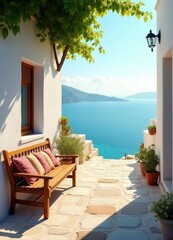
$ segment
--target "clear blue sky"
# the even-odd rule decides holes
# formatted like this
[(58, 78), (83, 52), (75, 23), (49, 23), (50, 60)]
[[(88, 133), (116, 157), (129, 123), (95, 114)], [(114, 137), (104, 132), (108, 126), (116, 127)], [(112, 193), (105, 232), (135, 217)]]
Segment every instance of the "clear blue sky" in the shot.
[(106, 52), (105, 54), (100, 54), (96, 51), (94, 54), (95, 63), (89, 63), (85, 60), (79, 57), (78, 57), (76, 61), (66, 60), (63, 66), (62, 73), (62, 84), (73, 87), (86, 92), (101, 94), (109, 96), (128, 96), (139, 92), (152, 91), (156, 91), (156, 47), (152, 53), (147, 45), (146, 36), (149, 32), (150, 28), (156, 35), (156, 13), (154, 9), (157, 0), (143, 0), (145, 6), (143, 9), (153, 12), (153, 20), (149, 20), (146, 24), (142, 19), (139, 20), (134, 17), (122, 17), (114, 13), (110, 13), (100, 21), (104, 35), (101, 44), (104, 48)]

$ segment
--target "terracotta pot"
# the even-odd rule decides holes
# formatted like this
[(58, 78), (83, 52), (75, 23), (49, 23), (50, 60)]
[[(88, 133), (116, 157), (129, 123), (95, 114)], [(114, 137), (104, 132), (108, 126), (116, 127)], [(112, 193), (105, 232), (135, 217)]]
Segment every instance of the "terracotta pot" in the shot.
[(68, 120), (66, 119), (61, 119), (60, 122), (62, 126), (66, 126), (68, 122)]
[(151, 135), (155, 135), (156, 133), (156, 129), (148, 129), (149, 134)]
[(64, 160), (60, 160), (61, 164), (61, 165), (66, 164), (71, 164), (72, 162), (72, 160), (66, 159), (62, 159)]
[(158, 182), (159, 172), (157, 171), (152, 173), (150, 172), (145, 172), (146, 176), (146, 178), (148, 185), (154, 186), (157, 185)]
[(159, 221), (161, 225), (161, 231), (163, 235), (164, 239), (165, 240), (173, 240), (173, 220), (161, 219), (159, 219)]
[(144, 163), (142, 163), (144, 162), (140, 163), (140, 167), (142, 175), (145, 176), (146, 176), (145, 172)]

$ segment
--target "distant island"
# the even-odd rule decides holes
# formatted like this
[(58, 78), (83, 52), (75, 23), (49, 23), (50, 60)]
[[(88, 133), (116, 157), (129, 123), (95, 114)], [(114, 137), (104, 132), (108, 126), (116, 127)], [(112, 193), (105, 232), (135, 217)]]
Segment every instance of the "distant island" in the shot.
[(95, 101), (129, 101), (126, 99), (114, 97), (111, 97), (97, 94), (93, 94), (87, 93), (71, 87), (64, 85), (62, 85), (62, 103), (82, 102)]
[(156, 92), (142, 92), (132, 95), (129, 96), (125, 98), (129, 99), (156, 99), (157, 97), (157, 96)]

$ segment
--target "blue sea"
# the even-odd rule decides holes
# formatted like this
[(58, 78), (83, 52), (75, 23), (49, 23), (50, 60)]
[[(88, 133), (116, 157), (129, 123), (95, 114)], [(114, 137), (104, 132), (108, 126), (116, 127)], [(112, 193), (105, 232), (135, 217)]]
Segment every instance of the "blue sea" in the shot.
[(117, 102), (89, 102), (69, 103), (63, 104), (62, 115), (68, 117), (69, 121), (69, 124), (72, 128), (72, 132), (75, 134), (85, 134), (87, 140), (92, 140), (94, 147), (98, 148), (99, 155), (109, 159), (116, 158), (114, 159), (120, 158), (126, 154), (134, 154), (139, 151), (139, 146), (143, 141), (143, 132), (147, 127), (150, 123), (150, 119), (156, 118), (157, 110), (157, 104), (156, 100), (133, 100)]

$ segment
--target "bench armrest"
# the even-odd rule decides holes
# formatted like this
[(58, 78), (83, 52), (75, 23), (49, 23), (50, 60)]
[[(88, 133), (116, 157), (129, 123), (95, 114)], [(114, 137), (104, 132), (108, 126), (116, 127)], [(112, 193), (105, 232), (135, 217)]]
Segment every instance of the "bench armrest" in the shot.
[(21, 173), (13, 173), (14, 176), (19, 177), (34, 177), (39, 179), (43, 178), (41, 179), (53, 179), (54, 177), (53, 176), (39, 175), (35, 174)]

